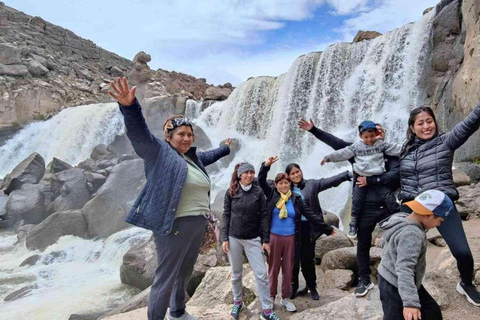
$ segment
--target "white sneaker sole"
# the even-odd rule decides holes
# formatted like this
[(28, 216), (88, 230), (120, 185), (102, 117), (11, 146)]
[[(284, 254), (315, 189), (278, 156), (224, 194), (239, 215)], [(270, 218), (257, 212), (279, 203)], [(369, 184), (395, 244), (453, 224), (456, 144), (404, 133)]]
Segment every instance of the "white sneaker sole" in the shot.
[(364, 292), (360, 293), (355, 293), (355, 296), (358, 297), (362, 297), (366, 296), (369, 291), (374, 288), (374, 284), (372, 283), (371, 282), (369, 286), (368, 286)]
[(456, 288), (457, 292), (465, 296), (466, 296), (468, 302), (474, 305), (475, 306), (480, 307), (480, 303), (475, 303), (464, 290), (460, 284), (461, 283), (458, 283)]
[(293, 309), (291, 307), (290, 309), (285, 305), (281, 302), (281, 305), (285, 307), (287, 311), (292, 312), (296, 312), (297, 310), (295, 306)]

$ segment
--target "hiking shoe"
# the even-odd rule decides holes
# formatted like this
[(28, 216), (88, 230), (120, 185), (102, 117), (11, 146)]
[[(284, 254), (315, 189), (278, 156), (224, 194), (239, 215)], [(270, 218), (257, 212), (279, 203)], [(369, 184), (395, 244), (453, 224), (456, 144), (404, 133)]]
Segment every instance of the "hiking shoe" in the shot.
[(306, 287), (302, 289), (297, 292), (298, 297), (299, 296), (303, 296), (308, 294), (308, 287)]
[(357, 222), (355, 218), (352, 218), (352, 219), (349, 225), (349, 230), (348, 234), (347, 234), (350, 239), (356, 239), (357, 235)]
[(292, 284), (291, 287), (291, 292), (290, 299), (294, 299), (297, 295), (298, 287), (298, 285), (296, 285)]
[(374, 284), (370, 281), (359, 281), (359, 283), (355, 290), (355, 296), (358, 297), (364, 297), (368, 292), (370, 290), (374, 288)]
[(290, 300), (291, 299), (286, 298), (282, 298), (280, 304), (285, 307), (287, 311), (292, 312), (298, 311), (297, 310), (295, 306)]
[(198, 318), (189, 314), (187, 313), (189, 312), (185, 312), (182, 316), (177, 318), (178, 317), (174, 317), (170, 315), (169, 316), (169, 320), (198, 320)]
[(273, 312), (270, 314), (268, 315), (264, 313), (266, 312), (262, 312), (260, 319), (263, 320), (280, 320), (280, 318)]
[(480, 307), (480, 294), (477, 290), (475, 286), (473, 284), (467, 285), (461, 282), (459, 284), (458, 282), (456, 289), (460, 294), (465, 295), (468, 301), (469, 302), (475, 306)]
[(310, 291), (310, 296), (312, 300), (319, 300), (320, 298), (318, 291), (317, 292), (316, 288), (311, 288)]
[(234, 319), (238, 319), (239, 318), (239, 314), (243, 307), (243, 304), (234, 304), (232, 308), (232, 310), (230, 314)]

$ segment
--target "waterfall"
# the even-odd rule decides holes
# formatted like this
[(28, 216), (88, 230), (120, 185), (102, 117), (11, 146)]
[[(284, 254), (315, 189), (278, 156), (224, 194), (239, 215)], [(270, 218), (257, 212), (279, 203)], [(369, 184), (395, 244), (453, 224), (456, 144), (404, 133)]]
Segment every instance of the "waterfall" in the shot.
[(191, 120), (197, 119), (200, 115), (202, 110), (203, 101), (197, 101), (192, 99), (188, 99), (186, 102), (185, 113), (185, 117)]
[(48, 164), (54, 156), (74, 166), (89, 157), (92, 150), (97, 144), (109, 144), (116, 135), (124, 131), (123, 119), (118, 109), (118, 104), (112, 103), (86, 105), (65, 109), (50, 119), (45, 121), (31, 123), (24, 128), (0, 147), (0, 177), (6, 176), (15, 166), (34, 152), (38, 152)]
[[(428, 72), (429, 42), (433, 10), (417, 22), (408, 24), (372, 40), (355, 43), (338, 43), (330, 46), (323, 52), (314, 52), (298, 57), (286, 74), (276, 77), (257, 77), (240, 84), (226, 101), (216, 103), (202, 113), (198, 122), (209, 136), (219, 140), (229, 136), (239, 138), (242, 142), (242, 147), (230, 167), (214, 175), (213, 179), (218, 187), (226, 188), (234, 163), (247, 160), (257, 166), (269, 156), (280, 155), (280, 162), (272, 170), (272, 174), (283, 170), (288, 163), (296, 162), (301, 165), (306, 178), (325, 177), (352, 167), (345, 163), (330, 164), (320, 168), (320, 160), (332, 150), (309, 134), (299, 129), (297, 123), (300, 118), (312, 119), (317, 126), (349, 141), (358, 140), (357, 127), (360, 122), (368, 119), (382, 124), (387, 131), (387, 142), (402, 142), (405, 133), (408, 113), (411, 108), (422, 103), (426, 97), (425, 78)], [(345, 206), (350, 191), (348, 184), (343, 184), (336, 192), (330, 190), (321, 194), (322, 203), (328, 209), (337, 213)]]

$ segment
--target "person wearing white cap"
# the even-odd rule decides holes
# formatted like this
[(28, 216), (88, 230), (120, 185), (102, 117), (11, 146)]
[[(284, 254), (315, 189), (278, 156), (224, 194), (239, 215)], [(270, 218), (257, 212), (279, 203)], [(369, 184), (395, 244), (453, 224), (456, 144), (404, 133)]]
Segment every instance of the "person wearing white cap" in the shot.
[(384, 316), (383, 320), (442, 320), (441, 308), (421, 284), (424, 276), (426, 267), (426, 255), (427, 245), (426, 230), (432, 228), (440, 226), (447, 217), (455, 213), (455, 208), (451, 199), (442, 192), (437, 190), (430, 190), (424, 192), (411, 201), (404, 203), (413, 210), (411, 214), (401, 213), (395, 214), (380, 223), (380, 228), (384, 228), (385, 232), (378, 246), (383, 246), (382, 259), (378, 269), (379, 276), (378, 283)]

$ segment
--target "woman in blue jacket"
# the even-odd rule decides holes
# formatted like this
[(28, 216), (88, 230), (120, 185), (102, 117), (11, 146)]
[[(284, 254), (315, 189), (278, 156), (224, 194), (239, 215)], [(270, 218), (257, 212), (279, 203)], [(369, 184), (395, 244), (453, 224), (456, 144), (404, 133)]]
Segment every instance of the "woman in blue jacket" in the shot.
[(126, 133), (136, 153), (144, 160), (146, 183), (139, 196), (127, 216), (126, 221), (134, 225), (148, 229), (154, 233), (158, 265), (150, 294), (148, 313), (148, 320), (163, 320), (168, 307), (170, 307), (169, 319), (195, 320), (197, 318), (188, 314), (185, 309), (185, 285), (193, 270), (201, 245), (209, 212), (211, 183), (205, 168), (230, 153), (230, 138), (219, 148), (205, 152), (197, 152), (195, 147), (191, 146), (194, 141), (193, 127), (190, 121), (182, 116), (170, 117), (164, 124), (164, 140), (154, 137), (149, 130), (142, 114), (140, 105), (135, 97), (135, 86), (130, 89), (126, 78), (117, 78), (116, 84), (112, 81), (110, 95), (118, 102), (125, 121)]

